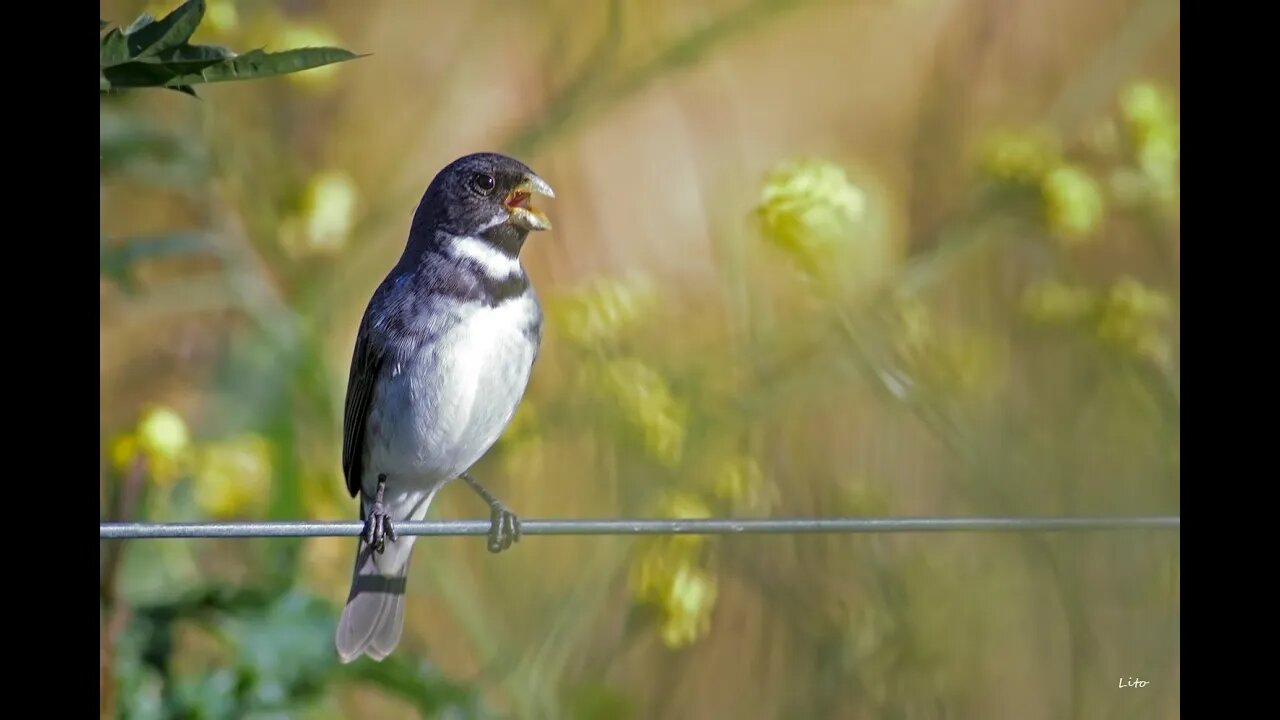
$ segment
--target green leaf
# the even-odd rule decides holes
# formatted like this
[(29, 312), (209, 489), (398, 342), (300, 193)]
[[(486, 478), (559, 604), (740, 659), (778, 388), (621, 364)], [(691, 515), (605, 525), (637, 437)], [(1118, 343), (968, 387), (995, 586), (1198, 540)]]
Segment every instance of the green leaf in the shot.
[(112, 241), (102, 238), (100, 244), (100, 274), (120, 284), (128, 293), (136, 290), (133, 265), (142, 260), (179, 256), (206, 255), (214, 251), (214, 244), (208, 235), (203, 233), (175, 233), (171, 234)]
[(143, 13), (128, 26), (123, 30), (123, 34), (128, 36), (155, 22), (155, 19), (148, 13)]
[(100, 77), (106, 84), (105, 89), (137, 87), (163, 87), (170, 81), (182, 74), (163, 64), (137, 61), (119, 64), (100, 69)]
[[(100, 40), (100, 66), (105, 68), (136, 60), (162, 55), (167, 52), (182, 48), (197, 28), (205, 12), (205, 0), (189, 0), (159, 21), (145, 13), (141, 15), (123, 30), (115, 28)], [(100, 31), (108, 24), (100, 19)]]
[(203, 180), (208, 174), (208, 158), (202, 151), (203, 145), (190, 143), (186, 137), (161, 127), (142, 116), (133, 113), (113, 111), (105, 108), (100, 112), (100, 175), (104, 178), (115, 173), (126, 173), (132, 181), (163, 185), (173, 189), (191, 186)]
[(107, 21), (103, 20), (100, 17), (100, 32), (107, 27), (109, 23)]
[[(172, 62), (160, 58), (128, 62), (104, 68), (101, 73), (103, 81), (100, 85), (102, 90), (126, 88), (191, 86), (196, 84), (254, 79), (289, 74), (362, 57), (347, 50), (336, 48), (304, 48), (268, 54), (260, 50), (210, 63), (205, 59), (191, 57)], [(202, 65), (206, 66), (197, 70), (184, 71)]]
[(289, 74), (363, 57), (344, 49), (323, 47), (294, 49), (275, 53), (256, 50), (209, 67), (199, 72), (174, 78), (168, 84), (195, 84), (243, 80)]
[(209, 67), (234, 58), (235, 54), (226, 48), (211, 46), (197, 46), (185, 45), (164, 51), (159, 54), (115, 65), (102, 70), (101, 74), (109, 87), (189, 87), (189, 83), (171, 83), (174, 78), (193, 75)]
[(100, 67), (109, 67), (127, 61), (129, 57), (128, 39), (120, 28), (114, 28), (100, 40)]
[(131, 55), (135, 58), (151, 56), (182, 45), (192, 36), (205, 14), (205, 0), (189, 0), (159, 21), (152, 21), (141, 27), (127, 31)]
[(186, 71), (197, 71), (209, 65), (225, 60), (235, 58), (237, 54), (226, 48), (218, 46), (192, 45), (185, 44), (162, 52), (152, 57), (148, 57), (140, 61), (162, 63), (167, 65), (178, 66), (188, 64), (199, 65), (199, 67), (187, 67)]

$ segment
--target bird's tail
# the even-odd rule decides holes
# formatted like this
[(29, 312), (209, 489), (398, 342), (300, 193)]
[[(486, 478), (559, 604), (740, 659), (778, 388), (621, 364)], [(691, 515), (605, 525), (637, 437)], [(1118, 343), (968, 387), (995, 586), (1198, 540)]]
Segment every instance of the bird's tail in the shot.
[(403, 630), (405, 590), (410, 557), (416, 536), (399, 536), (395, 542), (387, 540), (383, 554), (375, 553), (370, 545), (360, 539), (349, 597), (338, 622), (335, 643), (340, 660), (347, 664), (363, 654), (378, 662), (389, 655), (399, 642)]

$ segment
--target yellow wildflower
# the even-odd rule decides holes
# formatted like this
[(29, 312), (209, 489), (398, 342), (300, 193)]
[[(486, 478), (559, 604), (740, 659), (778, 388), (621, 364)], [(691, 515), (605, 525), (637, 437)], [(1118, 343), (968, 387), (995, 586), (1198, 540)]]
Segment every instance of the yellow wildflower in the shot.
[(261, 511), (270, 496), (273, 467), (269, 443), (260, 436), (249, 434), (205, 445), (199, 452), (194, 480), (196, 502), (208, 516), (220, 519), (235, 518)]
[(1061, 165), (1047, 174), (1041, 185), (1046, 220), (1050, 230), (1064, 242), (1073, 243), (1089, 238), (1100, 226), (1104, 210), (1102, 194), (1097, 182), (1084, 169), (1068, 165)]
[(1047, 129), (1026, 129), (1022, 130), (998, 130), (988, 135), (983, 144), (981, 166), (988, 174), (1000, 180), (1030, 184), (1038, 184), (1049, 171), (1060, 163), (1060, 150), (1058, 137)]
[(326, 171), (310, 179), (304, 191), (302, 206), (299, 213), (283, 222), (280, 233), (281, 243), (289, 253), (296, 257), (337, 253), (345, 247), (356, 220), (356, 213), (359, 202), (359, 193), (354, 181), (349, 175), (340, 171)]
[(167, 407), (155, 407), (145, 412), (134, 430), (116, 437), (109, 446), (109, 457), (113, 468), (124, 472), (140, 454), (144, 461), (151, 480), (162, 486), (168, 486), (185, 471), (191, 450), (191, 437), (185, 422), (179, 414)]
[(1144, 175), (1152, 182), (1158, 195), (1167, 200), (1176, 200), (1178, 180), (1178, 165), (1180, 154), (1180, 127), (1174, 101), (1169, 95), (1153, 83), (1143, 82), (1132, 85), (1126, 89), (1121, 98), (1121, 109), (1127, 130), (1132, 140), (1139, 165)]
[(649, 545), (632, 566), (631, 579), (632, 589), (637, 601), (653, 607), (658, 611), (660, 623), (659, 631), (663, 642), (672, 648), (687, 646), (709, 631), (710, 618), (717, 596), (717, 585), (714, 577), (697, 567), (692, 559), (665, 543), (659, 542)]
[(838, 166), (821, 160), (807, 159), (785, 163), (768, 174), (757, 210), (766, 239), (783, 249), (804, 270), (813, 274), (831, 260), (838, 246), (848, 241), (855, 226), (866, 217), (868, 202), (864, 191), (849, 181), (844, 170)]
[(686, 429), (687, 409), (683, 402), (676, 398), (660, 374), (639, 360), (630, 358), (607, 362), (600, 376), (601, 390), (617, 402), (624, 417), (642, 433), (645, 447), (655, 458), (667, 465), (675, 465), (682, 456)]
[(720, 460), (713, 474), (713, 491), (717, 497), (729, 503), (736, 508), (757, 508), (765, 503), (763, 474), (755, 459), (746, 455), (734, 455)]
[(1066, 284), (1057, 280), (1047, 280), (1033, 284), (1023, 294), (1021, 308), (1024, 314), (1034, 322), (1045, 324), (1061, 324), (1077, 322), (1089, 316), (1095, 311), (1098, 300), (1095, 293), (1088, 288)]
[(1168, 361), (1171, 351), (1169, 340), (1161, 330), (1160, 323), (1167, 318), (1171, 310), (1171, 302), (1166, 294), (1152, 290), (1136, 280), (1124, 277), (1112, 287), (1103, 303), (1096, 329), (1098, 337), (1104, 343), (1126, 354), (1146, 358), (1156, 362)]
[(591, 347), (615, 341), (650, 315), (657, 302), (657, 296), (652, 284), (647, 278), (634, 276), (624, 279), (602, 279), (574, 292), (563, 295), (554, 300), (549, 314), (560, 330), (572, 341), (582, 346)]

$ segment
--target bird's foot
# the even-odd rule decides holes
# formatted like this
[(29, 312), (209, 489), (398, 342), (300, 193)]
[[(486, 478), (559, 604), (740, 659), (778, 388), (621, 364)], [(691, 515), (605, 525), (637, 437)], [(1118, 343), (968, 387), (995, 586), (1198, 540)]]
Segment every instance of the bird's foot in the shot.
[(521, 535), (521, 522), (517, 514), (510, 510), (500, 501), (486, 490), (467, 473), (460, 475), (476, 493), (489, 504), (491, 513), (491, 525), (488, 535), (488, 550), (493, 553), (498, 553), (511, 547), (514, 542), (519, 542)]
[(375, 499), (365, 523), (363, 535), (366, 542), (372, 547), (374, 551), (380, 554), (385, 551), (385, 544), (387, 540), (395, 542), (397, 537), (390, 514), (385, 510), (383, 503), (386, 479), (385, 474), (379, 476)]
[(521, 521), (517, 515), (500, 502), (495, 500), (491, 505), (491, 526), (488, 536), (488, 548), (490, 552), (497, 553), (509, 548), (513, 542), (518, 542), (521, 535)]

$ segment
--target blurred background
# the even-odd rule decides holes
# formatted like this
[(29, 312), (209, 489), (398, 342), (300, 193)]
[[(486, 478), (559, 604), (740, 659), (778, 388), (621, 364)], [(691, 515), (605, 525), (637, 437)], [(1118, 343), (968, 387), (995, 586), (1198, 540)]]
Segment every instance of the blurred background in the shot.
[[(553, 231), (531, 238), (523, 259), (548, 311), (544, 345), (519, 416), (475, 474), (525, 518), (613, 517), (1179, 514), (1179, 4), (1174, 0), (847, 0), (352, 2), (212, 0), (195, 40), (243, 51), (331, 44), (370, 56), (286, 77), (200, 87), (200, 99), (148, 89), (101, 100), (101, 496), (103, 520), (357, 519), (340, 473), (342, 408), (353, 339), (367, 298), (400, 254), (419, 196), (442, 165), (473, 150), (502, 150), (526, 162), (554, 186)], [(1165, 530), (1075, 534), (783, 536), (705, 538), (533, 537), (495, 557), (478, 537), (422, 540), (410, 575), (405, 639), (387, 662), (337, 665), (331, 639), (356, 550), (351, 538), (102, 542), (102, 717), (141, 718), (1171, 718), (1180, 715), (1179, 534)], [(438, 496), (432, 518), (488, 518), (485, 506), (459, 484)], [(115, 24), (173, 9), (171, 2), (102, 2), (101, 17)]]

